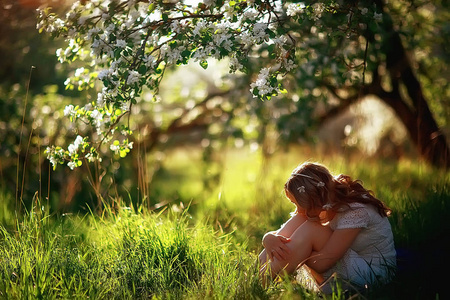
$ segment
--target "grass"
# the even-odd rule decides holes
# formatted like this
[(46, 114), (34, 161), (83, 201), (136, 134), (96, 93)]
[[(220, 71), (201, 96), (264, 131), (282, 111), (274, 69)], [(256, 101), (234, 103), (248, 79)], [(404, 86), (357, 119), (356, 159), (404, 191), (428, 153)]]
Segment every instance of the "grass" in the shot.
[[(219, 182), (206, 190), (203, 175), (219, 172), (216, 165), (198, 165), (194, 151), (174, 153), (164, 166), (164, 173), (154, 178), (150, 195), (161, 200), (177, 198), (158, 211), (138, 210), (126, 207), (114, 211), (107, 208), (103, 215), (51, 215), (38, 198), (33, 200), (34, 206), (21, 218), (17, 218), (9, 207), (2, 207), (0, 213), (4, 226), (0, 226), (0, 299), (76, 299), (81, 298), (110, 299), (316, 299), (320, 297), (305, 290), (290, 278), (284, 278), (278, 283), (264, 289), (257, 275), (256, 257), (261, 249), (261, 238), (264, 233), (280, 226), (294, 207), (281, 194), (283, 183), (294, 167), (308, 157), (298, 149), (287, 153), (279, 153), (269, 160), (262, 159), (258, 153), (227, 152)], [(435, 269), (448, 270), (450, 249), (445, 242), (450, 234), (450, 177), (449, 173), (431, 169), (419, 163), (348, 160), (340, 156), (317, 159), (335, 170), (360, 179), (393, 209), (391, 220), (399, 256), (399, 272), (392, 284), (355, 298), (386, 299), (442, 299), (446, 297), (445, 278), (437, 276)], [(339, 291), (329, 299), (345, 299), (351, 296)], [(2, 203), (8, 203), (8, 195), (0, 194)]]
[(14, 231), (1, 230), (0, 236), (1, 242), (0, 297), (7, 299), (23, 299), (90, 298), (98, 299), (109, 298), (131, 299), (168, 298), (225, 298), (231, 294), (237, 295), (245, 290), (253, 289), (252, 284), (258, 285), (254, 265), (254, 257), (248, 255), (242, 247), (233, 247), (231, 235), (221, 235), (200, 224), (193, 226), (189, 225), (187, 214), (136, 214), (127, 208), (109, 217), (100, 218), (92, 216), (80, 217), (67, 215), (57, 220), (53, 220), (36, 208)]

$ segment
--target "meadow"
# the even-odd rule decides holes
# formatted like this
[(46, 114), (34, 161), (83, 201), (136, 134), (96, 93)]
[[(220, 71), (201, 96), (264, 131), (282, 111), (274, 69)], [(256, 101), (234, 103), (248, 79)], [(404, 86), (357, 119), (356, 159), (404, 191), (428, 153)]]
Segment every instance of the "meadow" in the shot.
[[(434, 169), (420, 162), (408, 160), (391, 161), (339, 155), (325, 156), (307, 148), (293, 148), (288, 151), (278, 151), (269, 158), (243, 149), (221, 151), (215, 164), (202, 162), (200, 149), (186, 149), (169, 152), (164, 162), (164, 172), (154, 177), (145, 199), (137, 206), (129, 199), (115, 199), (115, 205), (105, 204), (102, 212), (60, 214), (49, 211), (46, 200), (35, 196), (33, 204), (22, 216), (18, 216), (4, 204), (12, 202), (11, 195), (0, 193), (0, 216), (3, 224), (0, 228), (0, 299), (291, 299), (444, 299), (447, 295), (446, 276), (438, 276), (450, 267), (448, 237), (450, 233), (450, 173)], [(389, 219), (393, 228), (398, 257), (399, 269), (394, 281), (387, 286), (351, 295), (339, 289), (331, 296), (319, 295), (304, 289), (291, 278), (283, 278), (267, 287), (263, 287), (258, 277), (257, 256), (262, 249), (261, 239), (265, 232), (278, 228), (288, 217), (294, 206), (283, 196), (282, 187), (294, 166), (306, 160), (313, 160), (326, 164), (335, 174), (344, 173), (359, 179), (394, 210)], [(220, 173), (218, 182), (207, 184), (207, 177)], [(162, 204), (157, 207), (148, 205), (149, 198)]]

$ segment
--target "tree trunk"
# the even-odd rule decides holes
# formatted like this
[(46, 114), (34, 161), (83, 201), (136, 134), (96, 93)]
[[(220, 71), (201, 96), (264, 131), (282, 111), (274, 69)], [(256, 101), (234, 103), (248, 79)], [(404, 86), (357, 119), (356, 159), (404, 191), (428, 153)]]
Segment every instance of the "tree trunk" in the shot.
[[(390, 43), (392, 51), (387, 52), (387, 67), (390, 75), (393, 91), (381, 93), (380, 98), (387, 104), (392, 107), (405, 126), (413, 143), (414, 143), (420, 156), (428, 162), (435, 166), (448, 169), (450, 166), (450, 150), (446, 138), (438, 126), (430, 110), (427, 102), (423, 94), (420, 83), (415, 76), (412, 69), (403, 47), (399, 36), (396, 32), (387, 42)], [(399, 85), (403, 84), (406, 89), (408, 96), (400, 94)], [(406, 104), (410, 101), (411, 105)]]
[[(398, 32), (395, 31), (392, 25), (392, 20), (384, 18), (386, 32), (388, 32), (384, 39), (383, 46), (386, 56), (386, 67), (390, 77), (392, 88), (392, 92), (387, 92), (383, 90), (378, 82), (373, 82), (371, 87), (377, 87), (374, 93), (387, 104), (392, 107), (405, 126), (413, 143), (414, 143), (420, 156), (426, 161), (437, 167), (442, 168), (449, 169), (450, 165), (450, 149), (445, 136), (438, 126), (430, 110), (426, 99), (423, 94), (421, 85), (415, 75)], [(400, 87), (401, 83), (406, 88), (407, 95), (400, 93)], [(377, 1), (377, 6), (379, 5), (383, 8), (382, 1)]]

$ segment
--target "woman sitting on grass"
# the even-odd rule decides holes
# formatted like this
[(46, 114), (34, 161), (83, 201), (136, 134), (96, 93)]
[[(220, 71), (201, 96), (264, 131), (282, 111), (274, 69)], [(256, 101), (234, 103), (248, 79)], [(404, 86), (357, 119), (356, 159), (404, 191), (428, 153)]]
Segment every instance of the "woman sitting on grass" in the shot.
[(396, 265), (396, 255), (391, 227), (387, 217), (391, 211), (385, 204), (373, 196), (371, 192), (365, 189), (358, 180), (353, 180), (347, 175), (332, 176), (326, 167), (315, 163), (304, 163), (294, 170), (284, 187), (285, 195), (297, 207), (292, 216), (278, 231), (268, 232), (263, 238), (264, 250), (260, 253), (261, 274), (268, 274), (273, 278), (283, 272), (291, 274), (298, 270), (303, 270), (302, 274), (310, 274), (315, 286), (326, 293), (331, 293), (330, 278), (335, 277), (342, 279), (346, 283), (359, 289), (386, 283), (391, 279)]

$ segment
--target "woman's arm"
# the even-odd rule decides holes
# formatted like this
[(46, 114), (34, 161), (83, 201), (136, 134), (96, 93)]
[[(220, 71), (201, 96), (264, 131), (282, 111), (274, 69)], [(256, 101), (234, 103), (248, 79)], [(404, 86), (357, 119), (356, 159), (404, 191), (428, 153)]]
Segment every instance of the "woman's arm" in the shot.
[(306, 217), (301, 214), (296, 214), (290, 218), (281, 228), (276, 231), (271, 231), (265, 234), (262, 240), (262, 243), (266, 251), (263, 251), (264, 255), (268, 255), (271, 260), (274, 256), (280, 260), (286, 260), (291, 251), (285, 244), (290, 242), (290, 237), (297, 229), (301, 225), (306, 221)]
[(338, 260), (342, 258), (347, 251), (351, 246), (354, 241), (361, 230), (361, 228), (351, 228), (347, 229), (339, 229), (333, 232), (331, 236), (323, 248), (319, 251), (315, 251), (311, 257), (306, 263), (312, 269), (319, 273), (323, 273), (335, 265)]

